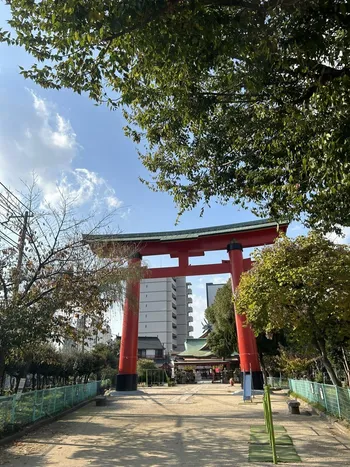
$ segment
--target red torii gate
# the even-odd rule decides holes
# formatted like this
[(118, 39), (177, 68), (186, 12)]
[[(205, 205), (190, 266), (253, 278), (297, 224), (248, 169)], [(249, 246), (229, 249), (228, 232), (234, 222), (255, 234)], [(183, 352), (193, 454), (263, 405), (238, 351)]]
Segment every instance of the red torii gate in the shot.
[[(84, 240), (95, 251), (99, 254), (108, 255), (108, 250), (113, 251), (112, 245), (116, 243), (136, 248), (137, 251), (130, 260), (130, 264), (141, 262), (143, 256), (147, 256), (169, 254), (171, 258), (178, 258), (178, 266), (147, 269), (147, 278), (160, 278), (229, 273), (231, 274), (233, 291), (237, 288), (242, 272), (251, 269), (251, 259), (243, 259), (243, 248), (257, 247), (273, 243), (279, 231), (287, 232), (288, 223), (279, 224), (269, 220), (259, 220), (250, 222), (207, 228), (169, 232), (107, 235), (85, 235)], [(132, 391), (137, 389), (137, 354), (140, 284), (139, 280), (128, 280), (127, 285), (127, 290), (124, 308), (122, 333), (119, 366), (119, 373), (117, 377), (117, 390), (124, 391)], [(245, 316), (235, 314), (241, 373), (252, 372), (254, 389), (259, 389), (263, 387), (263, 381), (254, 334), (250, 327), (245, 325)], [(205, 252), (226, 249), (228, 253), (229, 259), (217, 264), (190, 265), (189, 258), (196, 256), (204, 256)]]

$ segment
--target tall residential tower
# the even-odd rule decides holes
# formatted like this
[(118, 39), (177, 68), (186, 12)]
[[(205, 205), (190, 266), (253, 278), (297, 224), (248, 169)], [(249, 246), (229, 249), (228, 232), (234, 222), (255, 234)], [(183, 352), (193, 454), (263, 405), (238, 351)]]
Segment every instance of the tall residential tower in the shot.
[(189, 305), (192, 303), (190, 283), (186, 283), (186, 277), (179, 277), (175, 278), (151, 279), (141, 280), (140, 301), (139, 332), (139, 336), (148, 336), (158, 337), (165, 348), (167, 353), (184, 351), (184, 341), (189, 337), (194, 328), (189, 324), (193, 321), (193, 317), (189, 315), (193, 310)]

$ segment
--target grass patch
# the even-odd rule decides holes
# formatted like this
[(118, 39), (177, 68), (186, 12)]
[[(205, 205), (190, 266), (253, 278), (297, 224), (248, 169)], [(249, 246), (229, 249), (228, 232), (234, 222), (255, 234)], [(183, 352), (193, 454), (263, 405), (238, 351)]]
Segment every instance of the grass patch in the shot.
[[(273, 462), (271, 448), (269, 445), (257, 445), (251, 444), (249, 447), (249, 456), (248, 458), (249, 462), (255, 462), (259, 463), (266, 462)], [(299, 455), (297, 454), (293, 445), (288, 446), (276, 446), (276, 450), (278, 462), (290, 463), (301, 462)]]

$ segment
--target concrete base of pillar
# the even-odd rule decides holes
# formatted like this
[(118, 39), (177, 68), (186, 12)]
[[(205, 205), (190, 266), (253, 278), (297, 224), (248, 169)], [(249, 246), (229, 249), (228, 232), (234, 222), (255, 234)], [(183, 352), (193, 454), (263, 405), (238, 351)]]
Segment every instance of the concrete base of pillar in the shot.
[(118, 374), (117, 377), (116, 390), (119, 391), (136, 391), (137, 389), (138, 375), (136, 374)]
[(252, 374), (253, 389), (257, 389), (258, 390), (263, 389), (264, 385), (263, 375), (261, 371), (253, 371)]

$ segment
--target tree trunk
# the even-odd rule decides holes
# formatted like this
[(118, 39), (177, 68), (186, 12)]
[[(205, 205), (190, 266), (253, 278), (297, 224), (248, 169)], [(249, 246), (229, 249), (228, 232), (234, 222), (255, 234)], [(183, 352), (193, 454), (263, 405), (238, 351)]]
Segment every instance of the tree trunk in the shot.
[(21, 377), (19, 376), (17, 376), (16, 379), (15, 393), (19, 392), (18, 391), (18, 388), (20, 383)]
[(335, 386), (342, 386), (341, 381), (339, 380), (327, 355), (326, 346), (324, 339), (317, 339), (317, 343), (320, 351), (323, 363), (332, 382)]
[(15, 390), (16, 383), (16, 379), (15, 377), (11, 377), (10, 382), (10, 388), (12, 394)]
[(342, 347), (343, 364), (345, 373), (347, 378), (347, 385), (350, 386), (350, 370), (347, 358), (346, 353), (344, 349), (344, 347)]

